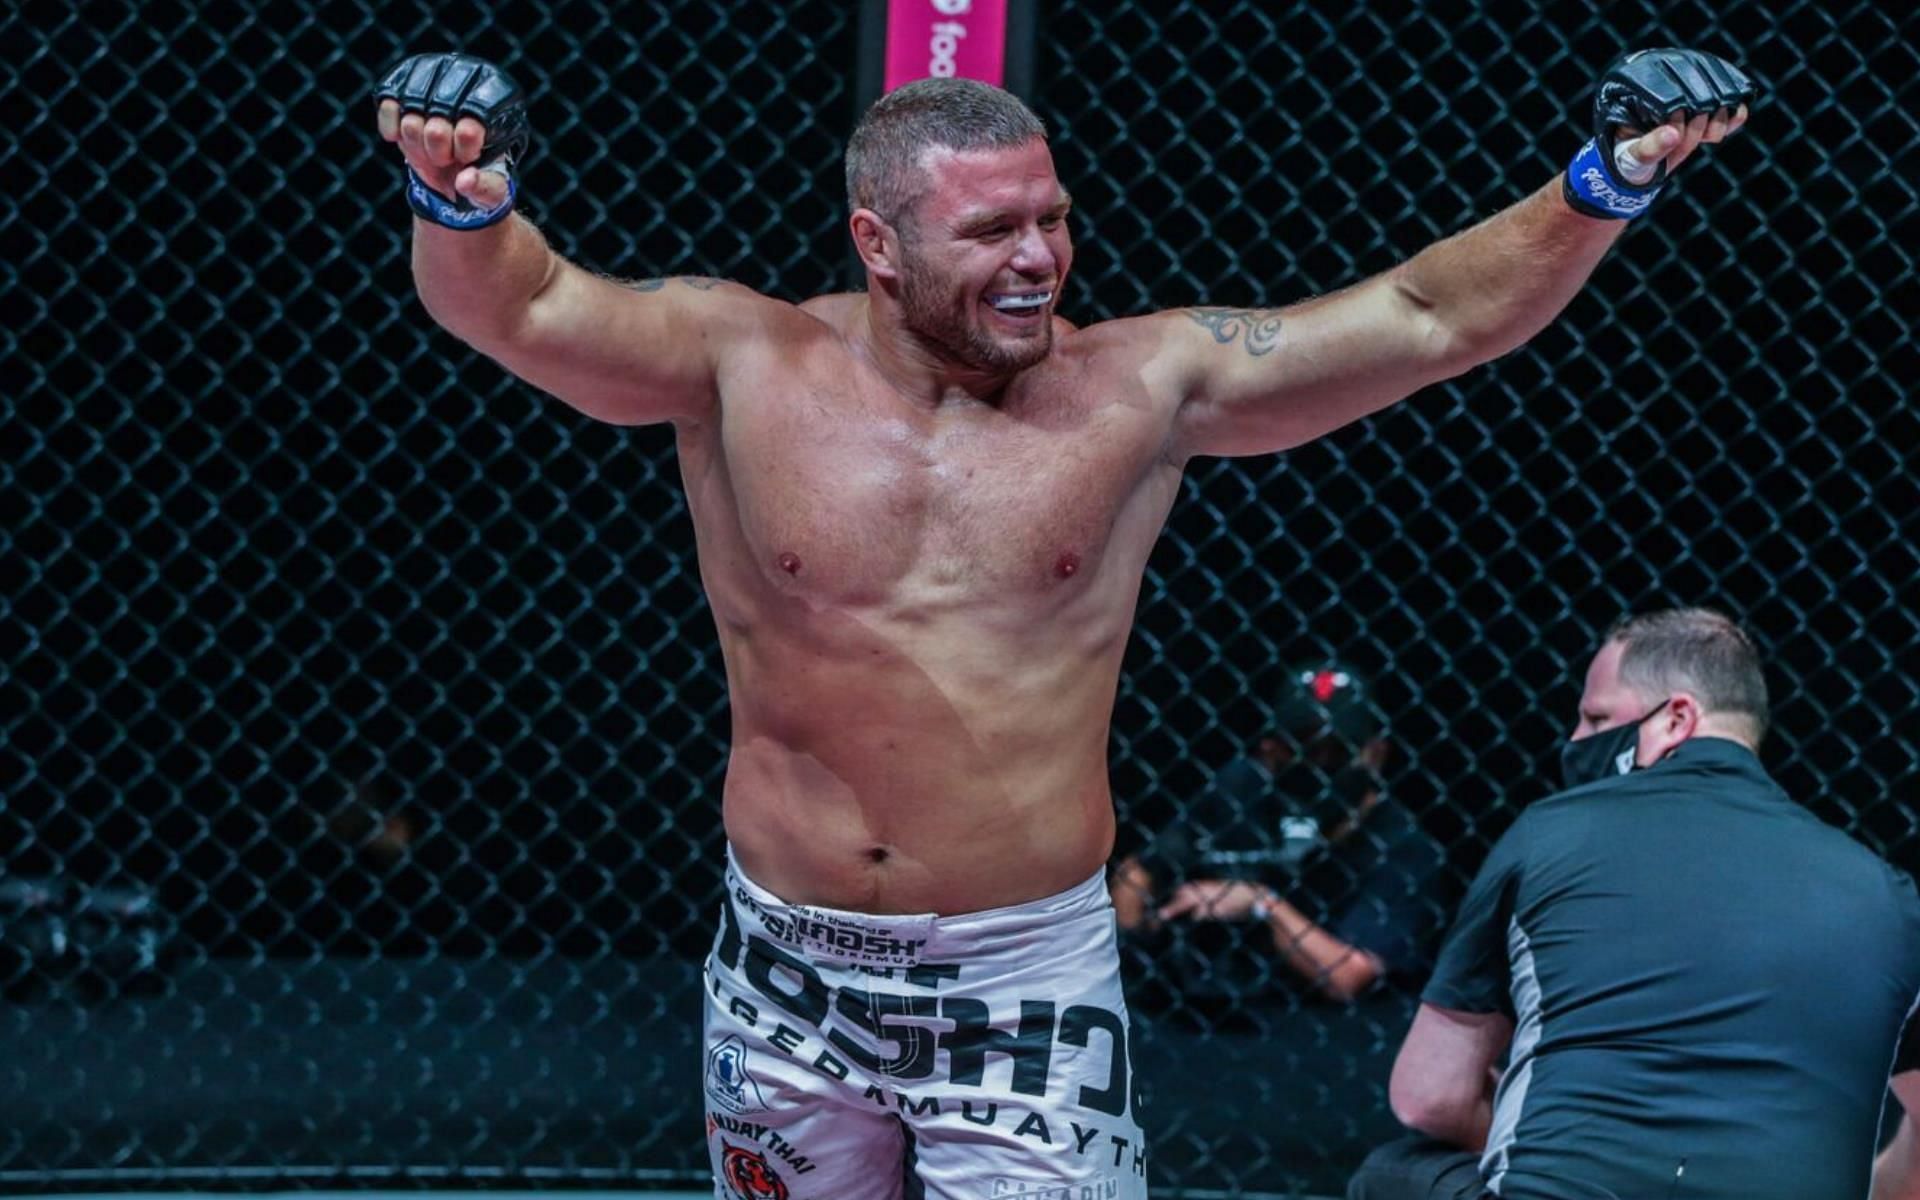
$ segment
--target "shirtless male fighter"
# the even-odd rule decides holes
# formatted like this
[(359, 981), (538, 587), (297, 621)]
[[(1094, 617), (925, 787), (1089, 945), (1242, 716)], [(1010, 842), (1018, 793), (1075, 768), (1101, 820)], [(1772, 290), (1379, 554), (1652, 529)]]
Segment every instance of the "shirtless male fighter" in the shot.
[(1011, 94), (963, 79), (920, 81), (880, 98), (848, 145), (849, 231), (867, 272), (868, 291), (790, 303), (707, 278), (618, 282), (563, 260), (513, 207), (513, 164), (527, 141), (524, 95), (495, 67), (464, 55), (420, 54), (396, 66), (377, 86), (379, 132), (405, 155), (418, 295), (434, 320), (526, 381), (602, 421), (674, 424), (704, 583), (724, 654), (733, 729), (723, 800), (728, 891), (707, 973), (705, 1090), (717, 1195), (751, 1199), (1146, 1195), (1145, 1167), (1104, 868), (1115, 835), (1106, 754), (1118, 674), (1149, 552), (1194, 456), (1268, 454), (1297, 446), (1516, 348), (1556, 316), (1673, 167), (1741, 127), (1754, 89), (1737, 69), (1705, 53), (1655, 49), (1614, 63), (1596, 97), (1596, 134), (1564, 174), (1503, 212), (1351, 288), (1279, 309), (1192, 308), (1076, 328), (1054, 313), (1072, 261), (1069, 209), (1040, 121)]

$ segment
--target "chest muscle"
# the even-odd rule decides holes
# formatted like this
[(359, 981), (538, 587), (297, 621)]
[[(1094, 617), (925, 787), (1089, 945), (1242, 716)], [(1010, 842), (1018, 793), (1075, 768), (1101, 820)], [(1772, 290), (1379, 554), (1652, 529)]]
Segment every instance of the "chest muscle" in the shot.
[(859, 419), (827, 413), (729, 431), (727, 453), (740, 525), (753, 559), (774, 586), (847, 601), (882, 598), (903, 585), (963, 592), (1030, 592), (1064, 585), (1096, 568), (1120, 506), (1139, 473), (1138, 455), (1121, 436), (1092, 419), (1062, 430), (1026, 423), (992, 410), (975, 410), (948, 420)]

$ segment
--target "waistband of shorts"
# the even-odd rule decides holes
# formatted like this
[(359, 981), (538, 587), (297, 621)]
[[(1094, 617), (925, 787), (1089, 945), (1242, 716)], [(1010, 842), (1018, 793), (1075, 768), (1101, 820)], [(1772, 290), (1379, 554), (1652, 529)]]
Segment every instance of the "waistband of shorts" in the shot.
[(1015, 905), (946, 916), (926, 914), (875, 914), (790, 903), (752, 880), (740, 866), (730, 845), (727, 849), (727, 890), (729, 903), (736, 903), (738, 892), (766, 912), (782, 916), (800, 914), (825, 918), (837, 924), (885, 934), (904, 922), (923, 923), (929, 940), (921, 956), (951, 959), (982, 950), (1004, 951), (1014, 942), (1026, 950), (1045, 949), (1054, 931), (1075, 942), (1084, 935), (1068, 932), (1077, 917), (1110, 917), (1111, 903), (1104, 869), (1098, 870), (1085, 881), (1059, 893)]

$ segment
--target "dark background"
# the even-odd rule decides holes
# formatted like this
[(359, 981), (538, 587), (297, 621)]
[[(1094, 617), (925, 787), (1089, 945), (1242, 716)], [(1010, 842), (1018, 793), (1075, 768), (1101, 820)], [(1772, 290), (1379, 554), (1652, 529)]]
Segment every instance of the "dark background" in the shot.
[[(0, 1141), (0, 1178), (46, 1182), (101, 1168), (276, 1170), (319, 1143), (313, 1105), (349, 1123), (339, 1161), (524, 1169), (554, 1138), (516, 1143), (477, 1095), (539, 1107), (490, 1010), (420, 1015), (409, 1045), (492, 1064), (458, 1113), (486, 1132), (464, 1142), (439, 1125), (395, 1150), (354, 1117), (355, 1055), (330, 1052), (304, 984), (423, 970), (469, 993), (485, 977), (539, 1002), (604, 978), (600, 1016), (704, 951), (721, 860), (717, 797), (728, 732), (722, 679), (667, 430), (600, 427), (519, 384), (430, 324), (411, 292), (397, 157), (372, 134), (369, 82), (406, 51), (458, 47), (504, 64), (535, 97), (523, 206), (564, 254), (612, 275), (717, 274), (796, 300), (846, 282), (840, 151), (857, 109), (857, 8), (744, 0), (620, 5), (551, 0), (486, 17), (469, 5), (26, 3), (0, 16), (0, 244), (0, 516), (0, 876), (146, 884), (177, 922), (184, 1040), (227, 999), (265, 989), (224, 1020), (278, 1048), (306, 1120), (152, 1138), (135, 1116), (96, 1117), (131, 1070), (165, 1076), (178, 1049), (133, 1009), (47, 1005), (9, 1011), (20, 1033), (63, 1027), (105, 1055)], [(1739, 61), (1767, 90), (1747, 133), (1698, 157), (1559, 321), (1522, 351), (1285, 457), (1196, 464), (1147, 578), (1113, 729), (1123, 849), (1168, 818), (1247, 737), (1284, 664), (1336, 652), (1373, 674), (1399, 750), (1390, 783), (1467, 876), (1520, 807), (1545, 792), (1598, 633), (1626, 610), (1708, 603), (1737, 615), (1765, 646), (1778, 723), (1765, 762), (1811, 808), (1910, 869), (1915, 865), (1915, 469), (1916, 17), (1859, 4), (1206, 4), (1046, 0), (1032, 94), (1076, 203), (1077, 270), (1062, 311), (1079, 322), (1185, 304), (1285, 304), (1383, 268), (1546, 183), (1585, 137), (1592, 80), (1624, 48), (1689, 44)], [(680, 1146), (583, 1122), (555, 1160), (553, 1180), (693, 1169)], [(1264, 1142), (1251, 1162), (1216, 1145), (1196, 1159), (1231, 1185), (1302, 1178)], [(1361, 1099), (1309, 1093), (1328, 1112), (1381, 1101), (1366, 1063), (1401, 1032), (1383, 1018), (1345, 1058)], [(459, 1090), (428, 1070), (376, 1088), (385, 1103)], [(547, 1100), (557, 1123), (592, 1106), (570, 1092)], [(619, 1055), (594, 1051), (611, 1087)]]

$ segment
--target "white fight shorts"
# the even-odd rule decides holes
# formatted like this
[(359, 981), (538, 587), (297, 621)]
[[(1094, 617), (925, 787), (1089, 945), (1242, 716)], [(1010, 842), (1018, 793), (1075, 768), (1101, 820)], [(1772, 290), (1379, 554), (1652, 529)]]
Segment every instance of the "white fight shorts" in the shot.
[(726, 904), (704, 976), (706, 1132), (719, 1200), (1144, 1200), (1146, 1159), (1128, 1050), (1128, 1018), (1120, 986), (1114, 917), (1103, 877), (1032, 903), (955, 916), (876, 916), (786, 903), (747, 879), (729, 853)]

